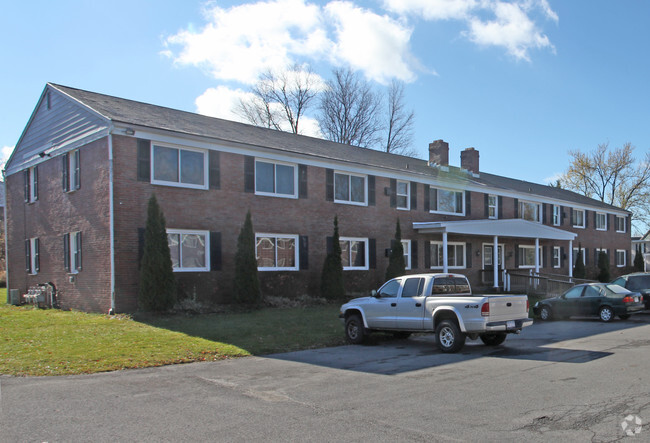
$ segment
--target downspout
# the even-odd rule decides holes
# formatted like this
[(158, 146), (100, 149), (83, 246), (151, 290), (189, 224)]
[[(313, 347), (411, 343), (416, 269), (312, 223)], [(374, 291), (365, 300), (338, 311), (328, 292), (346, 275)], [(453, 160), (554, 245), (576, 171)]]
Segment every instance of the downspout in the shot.
[(114, 128), (111, 123), (108, 133), (109, 168), (109, 214), (110, 258), (110, 290), (111, 304), (109, 312), (109, 315), (115, 315), (115, 261), (114, 238), (114, 193), (113, 184), (114, 180), (113, 163), (113, 148), (112, 137)]
[(2, 170), (3, 183), (5, 200), (3, 208), (4, 216), (4, 245), (2, 245), (5, 249), (5, 275), (7, 295), (7, 304), (10, 304), (10, 288), (9, 277), (8, 254), (7, 239), (8, 239), (7, 230), (7, 183), (5, 170)]

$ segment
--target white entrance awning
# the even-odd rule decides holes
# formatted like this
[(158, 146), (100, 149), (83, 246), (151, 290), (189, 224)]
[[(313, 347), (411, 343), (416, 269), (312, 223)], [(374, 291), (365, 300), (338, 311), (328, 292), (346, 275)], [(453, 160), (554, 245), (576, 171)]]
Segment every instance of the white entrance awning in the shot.
[(506, 219), (502, 220), (470, 220), (454, 221), (432, 222), (417, 222), (413, 223), (413, 229), (421, 233), (442, 233), (484, 236), (513, 237), (520, 238), (543, 239), (573, 241), (577, 236), (577, 234), (541, 224), (520, 219)]

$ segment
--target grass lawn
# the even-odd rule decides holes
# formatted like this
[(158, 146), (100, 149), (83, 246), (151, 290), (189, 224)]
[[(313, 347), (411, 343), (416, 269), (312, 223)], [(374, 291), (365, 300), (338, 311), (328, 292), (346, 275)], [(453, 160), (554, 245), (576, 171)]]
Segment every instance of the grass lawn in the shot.
[(202, 315), (146, 316), (131, 317), (84, 313), (72, 311), (47, 310), (6, 305), (6, 289), (0, 289), (0, 374), (19, 375), (62, 375), (99, 372), (131, 368), (136, 368), (255, 355), (339, 345), (344, 343), (344, 332), (338, 316), (338, 304), (305, 308), (267, 309), (247, 313)]

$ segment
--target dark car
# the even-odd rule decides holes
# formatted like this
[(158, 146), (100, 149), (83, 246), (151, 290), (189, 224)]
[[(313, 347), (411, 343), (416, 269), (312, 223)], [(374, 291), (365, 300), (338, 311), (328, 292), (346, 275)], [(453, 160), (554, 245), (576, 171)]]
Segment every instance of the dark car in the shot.
[(640, 293), (630, 291), (618, 285), (609, 283), (588, 283), (574, 286), (559, 297), (542, 300), (536, 303), (533, 309), (534, 313), (543, 320), (550, 320), (554, 318), (568, 318), (574, 316), (599, 316), (602, 321), (609, 322), (616, 316), (626, 320), (632, 314), (637, 313), (645, 309)]
[(613, 284), (617, 284), (631, 291), (635, 291), (641, 293), (644, 298), (645, 308), (650, 310), (650, 273), (644, 272), (639, 272), (621, 276), (612, 282)]

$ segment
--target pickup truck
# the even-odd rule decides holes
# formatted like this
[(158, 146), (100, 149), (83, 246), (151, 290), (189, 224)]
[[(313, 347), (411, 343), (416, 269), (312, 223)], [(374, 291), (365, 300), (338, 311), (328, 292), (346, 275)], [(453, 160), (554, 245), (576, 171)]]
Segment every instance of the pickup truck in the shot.
[(504, 342), (508, 333), (520, 333), (522, 328), (532, 324), (533, 320), (528, 318), (529, 306), (527, 295), (472, 295), (469, 282), (463, 274), (444, 274), (428, 274), (408, 275), (391, 279), (368, 297), (356, 298), (342, 305), (339, 316), (344, 323), (347, 340), (354, 344), (362, 343), (369, 333), (375, 331), (389, 331), (401, 338), (406, 338), (415, 332), (434, 332), (436, 343), (443, 352), (457, 352), (464, 346), (466, 338), (475, 339), (480, 338), (487, 346), (495, 346)]

